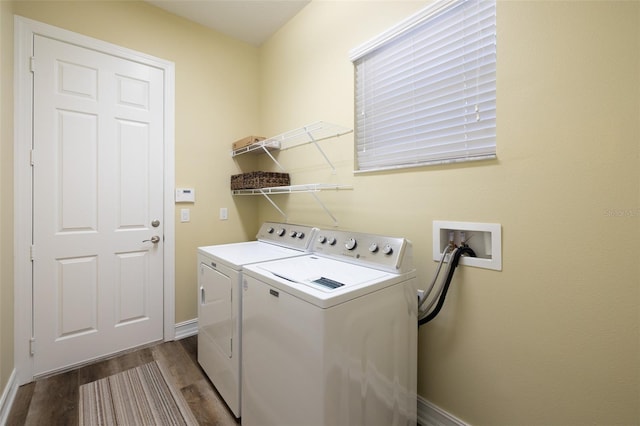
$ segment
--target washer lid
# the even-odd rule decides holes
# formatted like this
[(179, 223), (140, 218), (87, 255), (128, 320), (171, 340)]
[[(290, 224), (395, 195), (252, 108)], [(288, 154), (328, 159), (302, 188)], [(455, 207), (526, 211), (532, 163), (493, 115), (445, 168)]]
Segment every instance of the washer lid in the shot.
[(313, 255), (304, 256), (251, 265), (245, 268), (245, 273), (266, 283), (323, 308), (329, 307), (363, 295), (407, 279), (408, 274), (396, 274)]
[(312, 285), (312, 287), (326, 291), (333, 290), (313, 283), (322, 277), (330, 279), (344, 286), (351, 287), (378, 280), (387, 278), (392, 274), (382, 271), (316, 256), (311, 255), (302, 257), (294, 262), (272, 262), (259, 266), (265, 270), (290, 281)]

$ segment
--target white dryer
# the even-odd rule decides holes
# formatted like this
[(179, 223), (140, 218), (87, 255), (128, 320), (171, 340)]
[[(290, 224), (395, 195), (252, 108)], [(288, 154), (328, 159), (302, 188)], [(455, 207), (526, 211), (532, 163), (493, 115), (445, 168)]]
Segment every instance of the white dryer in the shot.
[(242, 295), (241, 288), (243, 267), (249, 264), (304, 255), (314, 235), (315, 228), (307, 226), (269, 222), (265, 222), (261, 227), (255, 241), (199, 247), (197, 256), (198, 270), (198, 361), (235, 416), (241, 417), (241, 371)]
[(319, 230), (311, 246), (313, 254), (246, 266), (243, 273), (243, 377), (242, 422), (244, 426), (263, 426), (416, 425), (417, 408), (417, 288), (415, 271), (412, 262), (412, 245), (407, 239), (340, 231)]

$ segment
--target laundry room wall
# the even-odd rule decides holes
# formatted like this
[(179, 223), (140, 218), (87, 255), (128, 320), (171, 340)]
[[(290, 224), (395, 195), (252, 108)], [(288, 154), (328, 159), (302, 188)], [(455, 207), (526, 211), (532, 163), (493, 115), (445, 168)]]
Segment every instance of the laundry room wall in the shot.
[[(424, 288), (436, 268), (432, 255), (432, 220), (493, 222), (502, 224), (503, 271), (460, 267), (441, 315), (420, 329), (418, 395), (469, 424), (505, 425), (510, 424), (640, 424), (640, 353), (639, 349), (640, 221), (640, 2), (502, 2), (497, 5), (497, 108), (497, 161), (353, 175), (353, 134), (321, 143), (338, 167), (333, 175), (312, 145), (280, 152), (279, 159), (291, 173), (293, 183), (323, 182), (351, 184), (352, 190), (317, 193), (337, 220), (337, 225), (308, 194), (281, 195), (275, 199), (293, 222), (403, 236), (412, 240), (420, 285)], [(339, 2), (314, 0), (260, 49), (261, 130), (271, 136), (321, 119), (353, 127), (353, 68), (348, 58), (349, 50), (370, 39), (424, 6), (426, 2)], [(260, 221), (282, 219), (269, 203), (260, 201)], [(265, 157), (260, 167), (272, 167)]]
[(13, 186), (13, 174), (12, 111), (13, 107), (12, 84), (12, 56), (13, 52), (11, 41), (12, 17), (10, 4), (0, 0), (0, 396), (13, 370), (13, 250), (13, 213), (12, 208)]
[[(257, 131), (258, 119), (255, 98), (258, 91), (257, 70), (258, 53), (257, 48), (168, 13), (145, 2), (133, 1), (35, 1), (19, 0), (14, 2), (2, 1), (2, 70), (3, 74), (2, 121), (2, 250), (2, 300), (12, 295), (12, 270), (5, 271), (5, 264), (11, 265), (12, 237), (5, 238), (5, 231), (12, 233), (13, 194), (12, 189), (13, 106), (4, 95), (4, 89), (12, 90), (12, 82), (5, 83), (5, 72), (13, 67), (12, 52), (5, 52), (13, 46), (13, 13), (174, 62), (175, 66), (175, 171), (177, 187), (194, 187), (197, 201), (193, 204), (176, 204), (175, 230), (176, 240), (176, 323), (197, 318), (196, 291), (196, 250), (197, 246), (252, 239), (258, 229), (255, 199), (234, 200), (229, 192), (229, 176), (239, 168), (229, 157), (232, 141)], [(3, 332), (2, 355), (13, 353), (12, 335), (5, 341)], [(7, 310), (8, 322), (2, 309), (2, 327), (13, 328), (12, 310)], [(180, 208), (189, 208), (191, 218), (189, 223), (180, 223)], [(218, 212), (221, 207), (229, 208), (229, 220), (218, 221)]]

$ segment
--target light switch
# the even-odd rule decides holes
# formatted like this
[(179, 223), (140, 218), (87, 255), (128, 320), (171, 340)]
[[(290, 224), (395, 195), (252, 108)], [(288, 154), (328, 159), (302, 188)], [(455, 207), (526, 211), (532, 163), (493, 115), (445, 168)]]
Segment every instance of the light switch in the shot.
[(227, 220), (228, 218), (228, 209), (226, 208), (220, 208), (219, 215), (219, 219), (222, 220)]
[(189, 222), (190, 220), (190, 209), (181, 209), (181, 222)]

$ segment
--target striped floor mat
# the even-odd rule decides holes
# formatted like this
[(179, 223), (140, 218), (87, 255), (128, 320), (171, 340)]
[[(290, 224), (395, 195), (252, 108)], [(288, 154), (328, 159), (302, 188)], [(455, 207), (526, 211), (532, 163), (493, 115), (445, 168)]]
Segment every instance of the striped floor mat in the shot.
[(80, 386), (79, 417), (79, 425), (129, 425), (198, 425), (183, 397), (178, 391), (174, 390), (164, 376), (161, 368), (156, 361)]

